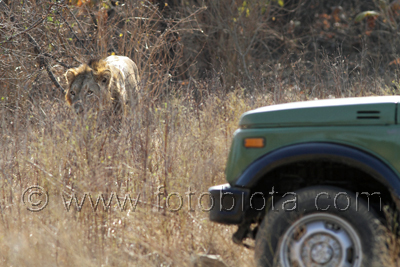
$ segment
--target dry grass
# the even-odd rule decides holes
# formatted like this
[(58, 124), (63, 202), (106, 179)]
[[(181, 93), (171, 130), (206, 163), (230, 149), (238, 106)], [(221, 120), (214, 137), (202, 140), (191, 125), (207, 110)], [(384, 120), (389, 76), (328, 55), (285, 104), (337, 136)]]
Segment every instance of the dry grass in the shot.
[[(191, 266), (192, 259), (201, 254), (219, 254), (229, 266), (252, 266), (252, 252), (233, 244), (230, 237), (236, 228), (210, 223), (207, 212), (202, 211), (198, 204), (199, 195), (213, 185), (224, 183), (224, 166), (233, 132), (237, 127), (239, 117), (244, 111), (274, 103), (274, 93), (245, 95), (239, 88), (236, 92), (223, 95), (211, 94), (199, 104), (187, 97), (172, 96), (154, 104), (145, 101), (134, 108), (122, 125), (118, 134), (109, 127), (97, 125), (95, 113), (85, 119), (76, 117), (63, 101), (42, 99), (38, 104), (30, 107), (20, 107), (11, 112), (3, 105), (1, 111), (1, 153), (0, 166), (2, 178), (0, 186), (0, 205), (1, 209), (0, 232), (0, 260), (2, 266)], [(50, 194), (48, 204), (42, 211), (30, 212), (21, 199), (25, 189), (33, 185), (40, 185)], [(114, 197), (108, 210), (104, 211), (102, 202), (94, 212), (87, 197), (79, 212), (74, 201), (68, 212), (64, 205), (70, 200), (73, 193), (81, 203), (84, 193), (90, 193), (94, 203), (101, 193), (107, 202), (113, 192)], [(140, 193), (135, 211), (127, 202), (124, 210), (120, 210), (115, 195), (120, 196), (122, 205), (126, 193), (135, 201)], [(289, 87), (286, 91), (284, 102), (305, 99), (303, 94), (291, 92)], [(177, 192), (182, 198), (183, 206), (176, 213), (171, 210), (180, 208), (177, 194), (170, 197), (169, 208), (165, 204), (165, 196)], [(188, 211), (188, 198), (186, 193), (189, 189), (194, 193), (191, 198), (192, 211)], [(158, 207), (157, 193), (163, 185), (160, 205), (165, 208)], [(207, 208), (206, 196), (201, 204)], [(31, 200), (39, 200), (36, 194)]]
[[(192, 103), (181, 98), (172, 98), (152, 107), (138, 106), (125, 121), (118, 135), (107, 128), (97, 127), (95, 120), (88, 118), (83, 121), (76, 117), (63, 102), (44, 100), (27, 112), (17, 108), (12, 116), (4, 106), (1, 111), (1, 156), (0, 164), (2, 172), (1, 188), (0, 255), (2, 266), (187, 266), (194, 255), (207, 253), (220, 254), (229, 265), (242, 266), (251, 262), (252, 254), (231, 244), (231, 235), (234, 229), (208, 222), (208, 213), (200, 210), (197, 200), (202, 192), (207, 192), (207, 187), (224, 182), (223, 169), (232, 134), (240, 114), (249, 108), (247, 99), (231, 94), (221, 99), (215, 96), (204, 102), (201, 109)], [(113, 191), (123, 199), (126, 193), (135, 200), (140, 193), (139, 201), (135, 210), (127, 203), (125, 210), (119, 210), (115, 196), (108, 211), (104, 211), (102, 204), (94, 212), (87, 198), (80, 212), (73, 203), (69, 211), (64, 207), (63, 198), (68, 202), (73, 192), (80, 202), (85, 192), (90, 193), (94, 201), (102, 192), (107, 201)], [(42, 211), (30, 212), (21, 200), (23, 191), (31, 185), (40, 185), (50, 194), (48, 204)], [(183, 207), (177, 212), (169, 211), (178, 207), (177, 196), (171, 196), (170, 209), (157, 207), (157, 192), (160, 185), (165, 185), (166, 195), (175, 192), (183, 196)], [(192, 211), (188, 211), (188, 186), (194, 192), (191, 203)], [(259, 106), (271, 102), (268, 97), (259, 99), (252, 105)], [(161, 205), (165, 207), (165, 199), (161, 196)], [(207, 201), (202, 203), (207, 208)]]
[[(11, 10), (0, 14), (0, 178), (0, 266), (190, 266), (198, 254), (219, 254), (229, 266), (253, 266), (253, 252), (234, 244), (230, 239), (236, 228), (210, 223), (207, 214), (198, 205), (198, 198), (211, 186), (224, 183), (224, 167), (233, 133), (236, 129), (240, 115), (247, 110), (271, 104), (319, 98), (371, 95), (396, 94), (399, 88), (386, 87), (380, 77), (371, 77), (364, 73), (350, 75), (342, 57), (320, 56), (321, 60), (308, 69), (305, 63), (282, 65), (275, 62), (263, 62), (259, 73), (247, 71), (240, 86), (230, 80), (240, 72), (229, 64), (207, 74), (204, 80), (192, 77), (183, 82), (178, 80), (189, 70), (195, 73), (198, 66), (194, 64), (201, 48), (190, 50), (190, 57), (185, 57), (180, 38), (188, 42), (197, 35), (207, 37), (198, 26), (197, 15), (202, 16), (203, 7), (196, 7), (179, 20), (170, 18), (156, 7), (145, 1), (127, 1), (126, 8), (116, 7), (117, 15), (107, 21), (104, 6), (94, 10), (98, 25), (95, 29), (85, 5), (77, 9), (38, 0), (20, 4), (15, 2)], [(138, 65), (142, 79), (142, 101), (136, 105), (118, 129), (101, 125), (95, 114), (88, 114), (84, 119), (76, 117), (66, 105), (62, 96), (48, 78), (45, 65), (49, 66), (61, 85), (65, 85), (62, 75), (69, 66), (75, 66), (93, 56), (105, 56), (113, 52), (131, 57)], [(43, 187), (49, 196), (48, 204), (43, 210), (36, 212), (29, 211), (21, 199), (25, 189), (37, 185)], [(101, 202), (94, 212), (87, 197), (80, 212), (73, 203), (68, 212), (64, 205), (74, 194), (80, 202), (85, 193), (90, 193), (94, 203), (101, 193), (106, 201), (114, 194), (109, 208), (105, 211)], [(135, 201), (140, 196), (134, 211), (127, 202), (125, 209), (121, 211), (115, 196), (119, 195), (121, 203), (127, 193)], [(393, 235), (388, 235), (393, 248), (392, 265), (396, 267), (399, 243)], [(25, 28), (37, 41), (42, 51), (36, 51), (23, 32)], [(183, 206), (176, 212), (171, 211), (179, 206), (179, 196), (170, 196), (170, 208), (165, 207), (166, 196), (177, 192), (182, 198)], [(232, 62), (252, 62), (253, 58), (242, 54)], [(249, 45), (241, 36), (242, 43), (232, 44), (246, 51)], [(188, 210), (189, 199), (186, 193), (189, 187), (194, 194), (191, 198), (192, 211)], [(158, 207), (157, 194), (161, 185), (161, 203), (162, 208)], [(234, 53), (232, 46), (225, 51), (228, 59)], [(30, 29), (43, 14), (46, 20)], [(237, 20), (242, 24), (249, 20), (244, 16)], [(33, 195), (32, 200), (37, 202), (39, 195)], [(207, 202), (204, 196), (202, 204), (206, 208)], [(246, 77), (254, 74), (251, 83)]]

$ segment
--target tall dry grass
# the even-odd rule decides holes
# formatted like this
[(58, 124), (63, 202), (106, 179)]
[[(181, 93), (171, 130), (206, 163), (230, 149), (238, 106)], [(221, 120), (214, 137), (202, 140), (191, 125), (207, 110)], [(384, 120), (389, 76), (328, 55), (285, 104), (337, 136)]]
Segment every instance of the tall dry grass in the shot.
[[(229, 64), (207, 74), (205, 79), (190, 76), (185, 82), (179, 80), (188, 69), (197, 70), (196, 57), (202, 48), (192, 50), (186, 58), (180, 40), (198, 35), (205, 37), (198, 22), (205, 7), (194, 7), (177, 19), (166, 16), (159, 8), (146, 1), (126, 1), (126, 7), (116, 7), (116, 15), (102, 5), (74, 7), (38, 0), (14, 3), (8, 11), (0, 12), (0, 154), (0, 266), (191, 266), (199, 254), (218, 254), (230, 266), (253, 266), (252, 251), (233, 244), (231, 237), (236, 228), (208, 222), (208, 214), (198, 206), (199, 197), (211, 186), (224, 183), (224, 167), (231, 140), (241, 114), (250, 109), (271, 104), (319, 98), (371, 95), (396, 94), (399, 87), (387, 87), (379, 77), (372, 77), (365, 73), (350, 73), (339, 50), (337, 56), (321, 55), (321, 60), (311, 69), (301, 62), (285, 65), (275, 61), (264, 62), (260, 76), (250, 71), (251, 81), (231, 82), (240, 72)], [(78, 117), (66, 106), (61, 92), (49, 78), (49, 68), (61, 86), (65, 86), (63, 75), (66, 69), (96, 56), (105, 56), (112, 53), (129, 56), (137, 63), (142, 77), (141, 98), (121, 124), (115, 128), (103, 125), (95, 114), (87, 114), (84, 118)], [(36, 190), (27, 190), (32, 186), (41, 186), (48, 194), (48, 203), (42, 210), (35, 212), (27, 210), (39, 208), (29, 204), (29, 195)], [(226, 52), (232, 54), (236, 46), (244, 50), (236, 60), (240, 66), (253, 59), (244, 52), (251, 46), (246, 42), (261, 32), (249, 30), (250, 38), (240, 37), (238, 43), (230, 44)], [(111, 196), (110, 206), (105, 210), (101, 199), (95, 211), (87, 194), (81, 210), (73, 200), (75, 196), (81, 205), (85, 193), (90, 194), (93, 204), (102, 193), (106, 206)], [(127, 202), (125, 208), (120, 210), (126, 194), (130, 195), (134, 208)], [(32, 194), (30, 201), (37, 202), (46, 195)], [(253, 19), (242, 15), (237, 21), (242, 24)], [(26, 33), (36, 40), (38, 47), (33, 46)], [(241, 29), (238, 25), (231, 32), (239, 35)], [(193, 193), (189, 210), (188, 190)], [(204, 196), (201, 203), (206, 208), (208, 198)], [(307, 57), (299, 53), (299, 57), (306, 63)], [(391, 243), (398, 247), (398, 241), (394, 238)], [(221, 18), (215, 22), (226, 26)], [(180, 196), (184, 206), (179, 208)], [(210, 13), (202, 19), (208, 20)], [(393, 267), (397, 262), (393, 256)]]
[[(274, 103), (274, 93), (244, 95), (243, 89), (227, 94), (213, 94), (206, 88), (210, 95), (199, 104), (192, 99), (180, 96), (170, 96), (154, 104), (146, 100), (132, 108), (131, 114), (124, 120), (117, 133), (112, 129), (97, 123), (96, 114), (89, 114), (84, 118), (78, 117), (60, 100), (42, 100), (29, 111), (17, 108), (12, 113), (3, 105), (1, 109), (1, 149), (0, 166), (2, 178), (0, 184), (0, 239), (0, 260), (2, 266), (192, 266), (193, 261), (199, 254), (219, 254), (228, 266), (252, 266), (252, 251), (233, 244), (230, 237), (236, 228), (208, 222), (208, 213), (202, 210), (198, 203), (200, 196), (211, 186), (224, 183), (224, 167), (233, 132), (237, 127), (239, 116), (247, 110)], [(23, 196), (24, 190), (35, 185), (41, 186), (48, 194), (48, 204), (42, 210), (35, 212), (28, 210), (38, 208), (29, 204), (29, 191)], [(304, 99), (304, 95), (285, 89), (285, 102)], [(133, 204), (126, 202), (125, 208), (120, 210), (126, 194), (130, 195)], [(44, 196), (33, 195), (30, 202), (44, 201)], [(99, 200), (97, 210), (93, 207), (101, 193), (104, 198), (104, 203)], [(206, 196), (201, 199), (202, 207), (207, 209), (208, 205)], [(81, 203), (85, 193), (91, 194), (92, 205), (88, 194), (83, 204)], [(190, 205), (187, 193), (192, 192)], [(81, 209), (77, 206), (74, 197), (78, 200)], [(393, 239), (394, 248), (399, 242)], [(110, 206), (105, 210), (111, 196)], [(180, 209), (180, 196), (183, 204)], [(115, 196), (119, 196), (119, 204)]]
[[(200, 107), (181, 97), (172, 97), (154, 106), (136, 106), (123, 123), (118, 134), (106, 127), (96, 125), (95, 114), (83, 120), (75, 115), (62, 101), (42, 101), (29, 112), (15, 110), (11, 119), (6, 108), (1, 109), (1, 156), (0, 164), (2, 172), (0, 205), (1, 209), (1, 240), (0, 251), (2, 266), (188, 266), (195, 255), (208, 253), (221, 255), (229, 265), (243, 266), (251, 262), (251, 253), (232, 244), (230, 238), (234, 229), (209, 222), (207, 212), (202, 211), (198, 205), (199, 196), (211, 186), (224, 182), (223, 170), (231, 138), (240, 114), (249, 108), (249, 100), (232, 93), (222, 97), (214, 96), (205, 100)], [(48, 205), (38, 212), (29, 211), (21, 199), (24, 190), (33, 185), (44, 187), (49, 196)], [(64, 206), (75, 194), (80, 204), (85, 193), (90, 193), (94, 203), (99, 195), (103, 193), (106, 203), (114, 192), (110, 207), (104, 211), (101, 201), (95, 212), (87, 197), (80, 212), (74, 202), (68, 209)], [(126, 194), (138, 201), (135, 211), (127, 201), (124, 211), (119, 208), (115, 196), (120, 196), (121, 204)], [(267, 96), (254, 100), (253, 107), (271, 103), (271, 98)], [(167, 208), (165, 197), (172, 193), (182, 195), (183, 207), (177, 211), (171, 211), (179, 208), (179, 197), (172, 195)], [(193, 192), (191, 203), (192, 212), (188, 210), (189, 200), (185, 194), (189, 189)], [(156, 194), (159, 190), (163, 193), (158, 204)], [(202, 206), (207, 207), (207, 197), (203, 197)], [(34, 195), (31, 201), (36, 202), (41, 197)], [(25, 204), (30, 201), (25, 194)]]

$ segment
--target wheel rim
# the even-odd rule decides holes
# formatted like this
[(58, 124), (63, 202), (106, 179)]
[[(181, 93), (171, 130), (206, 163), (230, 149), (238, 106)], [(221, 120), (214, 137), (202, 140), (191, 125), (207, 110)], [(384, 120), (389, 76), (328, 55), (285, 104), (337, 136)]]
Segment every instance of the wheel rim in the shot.
[(344, 220), (338, 216), (325, 213), (317, 213), (302, 217), (293, 224), (286, 232), (283, 237), (280, 247), (280, 256), (283, 266), (306, 267), (304, 266), (319, 267), (332, 267), (336, 266), (353, 267), (359, 267), (361, 262), (362, 252), (360, 239), (354, 228)]

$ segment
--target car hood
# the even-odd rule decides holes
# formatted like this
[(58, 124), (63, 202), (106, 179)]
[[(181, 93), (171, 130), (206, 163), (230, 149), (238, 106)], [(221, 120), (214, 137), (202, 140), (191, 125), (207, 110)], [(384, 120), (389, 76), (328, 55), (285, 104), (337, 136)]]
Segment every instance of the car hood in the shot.
[(388, 125), (397, 123), (398, 111), (397, 107), (400, 102), (400, 96), (382, 96), (378, 97), (369, 97), (347, 98), (309, 101), (275, 105), (260, 108), (244, 113), (241, 118), (239, 123), (241, 128), (283, 127), (312, 126), (327, 126), (350, 125)]

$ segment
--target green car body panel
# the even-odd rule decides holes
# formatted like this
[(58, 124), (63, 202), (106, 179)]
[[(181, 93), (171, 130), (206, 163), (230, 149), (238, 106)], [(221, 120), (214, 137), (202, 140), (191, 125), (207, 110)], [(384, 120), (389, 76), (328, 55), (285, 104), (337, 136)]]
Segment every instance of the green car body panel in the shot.
[[(227, 162), (225, 173), (229, 185), (234, 186), (236, 181), (249, 165), (259, 158), (277, 149), (292, 145), (313, 142), (331, 143), (348, 146), (367, 152), (386, 164), (400, 177), (400, 163), (399, 159), (400, 147), (400, 127), (399, 123), (400, 113), (400, 96), (386, 96), (384, 97), (368, 97), (310, 101), (276, 105), (261, 108), (244, 113), (239, 121), (240, 128), (235, 132)], [(251, 137), (261, 137), (265, 139), (265, 146), (261, 148), (244, 148), (244, 139)]]

